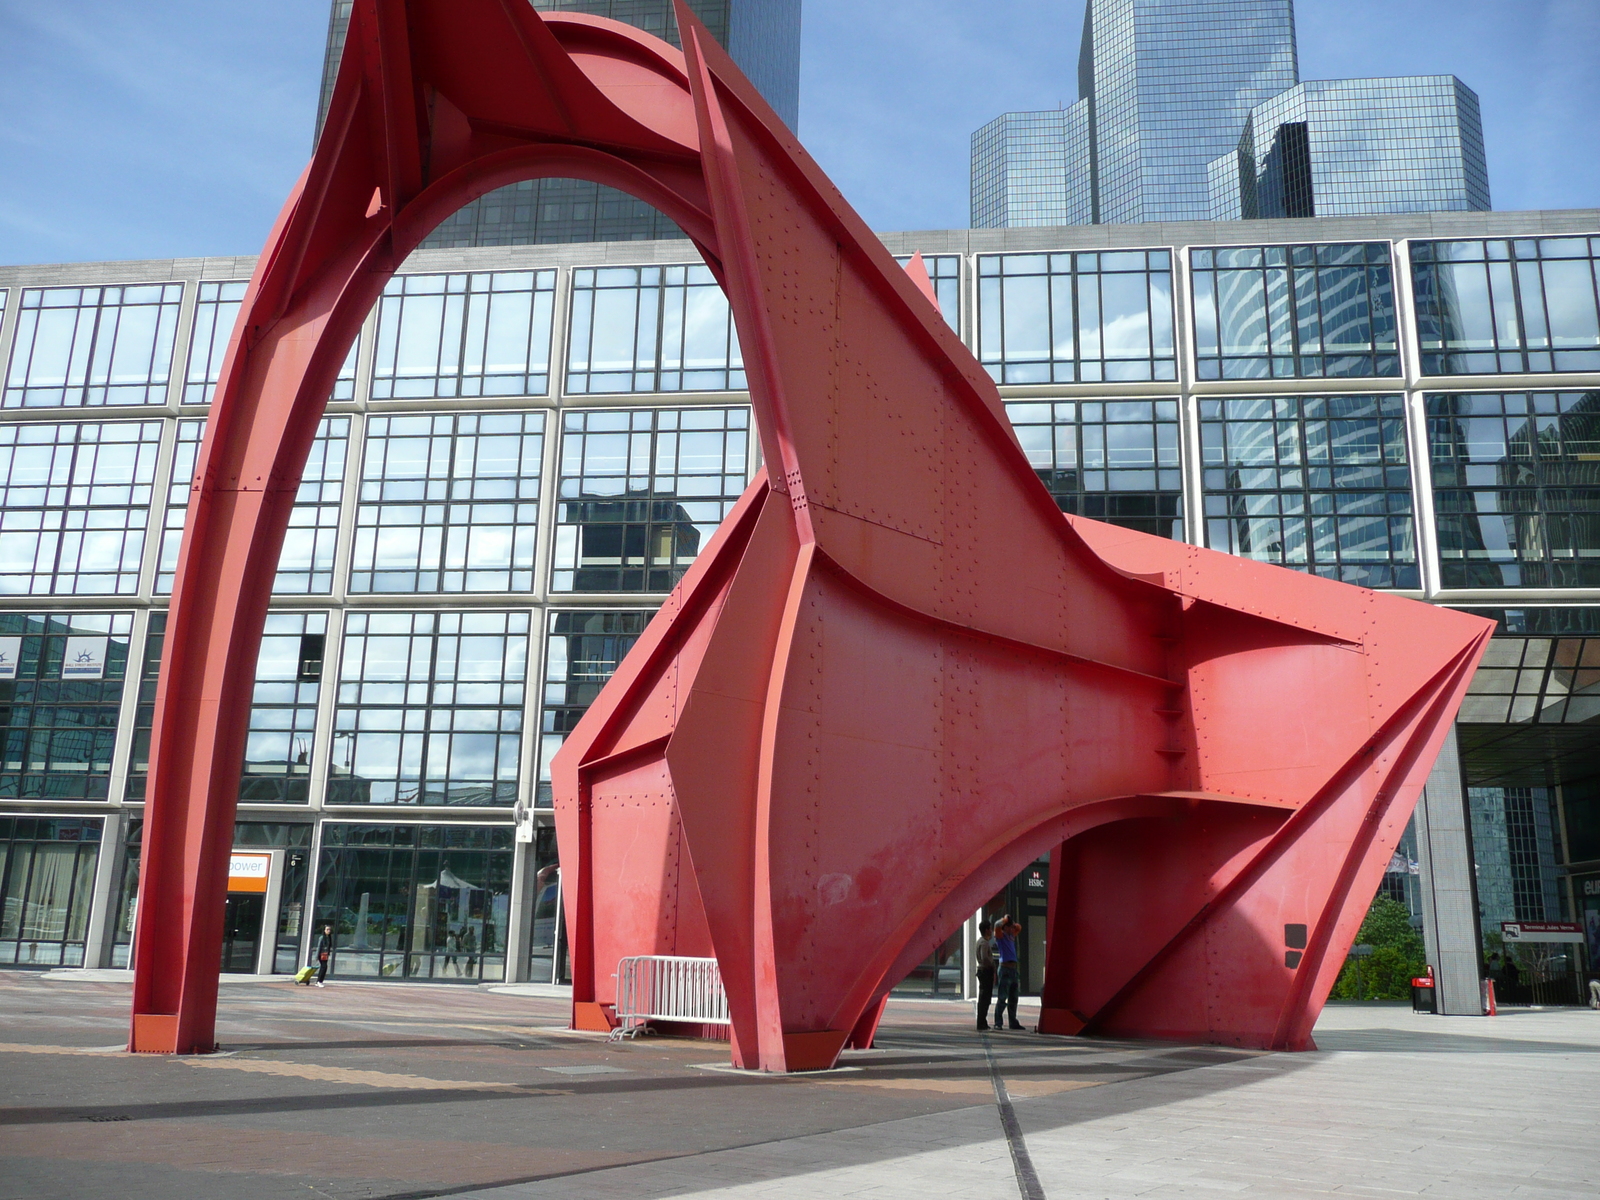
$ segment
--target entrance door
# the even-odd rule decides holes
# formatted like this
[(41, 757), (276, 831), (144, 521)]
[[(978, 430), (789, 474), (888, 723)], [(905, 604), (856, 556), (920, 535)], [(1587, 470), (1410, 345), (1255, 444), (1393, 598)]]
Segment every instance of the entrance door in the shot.
[(225, 906), (221, 969), (225, 973), (256, 973), (266, 897), (258, 893), (232, 893), (227, 896)]

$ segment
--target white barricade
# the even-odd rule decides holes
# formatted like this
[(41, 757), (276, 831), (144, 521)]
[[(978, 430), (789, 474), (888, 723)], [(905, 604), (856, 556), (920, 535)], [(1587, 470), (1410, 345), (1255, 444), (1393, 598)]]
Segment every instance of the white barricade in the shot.
[(611, 1033), (610, 1040), (637, 1036), (651, 1019), (708, 1025), (731, 1025), (727, 1001), (716, 959), (666, 956), (631, 956), (620, 959), (618, 968), (616, 1014), (620, 1024)]

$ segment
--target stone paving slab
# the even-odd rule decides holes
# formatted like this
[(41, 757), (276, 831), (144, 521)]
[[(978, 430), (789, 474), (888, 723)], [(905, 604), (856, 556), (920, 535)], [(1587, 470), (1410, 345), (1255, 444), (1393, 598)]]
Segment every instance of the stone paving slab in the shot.
[(317, 1196), (370, 1200), (718, 1197), (974, 1197), (1022, 1200), (1012, 1150), (1020, 1146), (1047, 1197), (1527, 1197), (1545, 1200), (1600, 1196), (1600, 1012), (1510, 1010), (1495, 1019), (1419, 1017), (1398, 1006), (1332, 1006), (1322, 1017), (1314, 1054), (1264, 1055), (1214, 1048), (992, 1034), (987, 1047), (1015, 1115), (1016, 1145), (1005, 1139), (984, 1042), (970, 1029), (971, 1007), (952, 1002), (892, 1002), (877, 1050), (849, 1055), (850, 1071), (776, 1080), (702, 1068), (727, 1062), (725, 1046), (668, 1038), (618, 1045), (561, 1031), (566, 999), (558, 992), (383, 984), (296, 988), (284, 982), (238, 984), (223, 991), (219, 1056), (183, 1059), (120, 1053), (130, 991), (124, 980), (0, 970), (0, 1200), (67, 1198), (254, 1200)]

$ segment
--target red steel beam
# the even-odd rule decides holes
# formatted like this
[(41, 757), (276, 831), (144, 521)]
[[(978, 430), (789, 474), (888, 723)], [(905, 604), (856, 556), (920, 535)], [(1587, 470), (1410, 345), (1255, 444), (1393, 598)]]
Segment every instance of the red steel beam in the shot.
[[(131, 1048), (195, 1053), (213, 1046), (222, 899), (254, 665), (278, 551), (307, 451), (340, 363), (382, 286), (430, 228), (467, 200), (513, 180), (566, 174), (623, 188), (662, 209), (686, 230), (729, 293), (767, 465), (552, 764), (577, 1025), (605, 1025), (616, 959), (641, 952), (715, 955), (729, 995), (736, 1063), (778, 1071), (831, 1065), (845, 1041), (868, 1042), (889, 987), (1031, 859), (1056, 849), (1050, 958), (1044, 1025), (1273, 1045), (1309, 1045), (1309, 1030), (1489, 633), (1478, 619), (1061, 516), (1019, 449), (993, 384), (936, 311), (681, 3), (684, 54), (627, 27), (593, 18), (536, 15), (522, 0), (357, 0), (324, 136), (271, 236), (245, 299), (199, 457), (156, 704)], [(1309, 930), (1291, 963), (1283, 926)]]

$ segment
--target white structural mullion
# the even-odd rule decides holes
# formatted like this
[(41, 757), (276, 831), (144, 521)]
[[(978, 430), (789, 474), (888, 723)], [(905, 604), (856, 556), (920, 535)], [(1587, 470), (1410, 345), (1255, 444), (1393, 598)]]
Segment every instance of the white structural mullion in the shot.
[(1192, 389), (1197, 372), (1195, 364), (1196, 349), (1190, 333), (1190, 281), (1188, 247), (1173, 247), (1172, 287), (1174, 310), (1174, 332), (1179, 394), (1180, 462), (1184, 516), (1185, 541), (1192, 545), (1205, 546), (1204, 498), (1198, 401)]
[(1391, 266), (1396, 294), (1396, 338), (1401, 367), (1407, 444), (1412, 485), (1416, 549), (1424, 598), (1434, 598), (1442, 588), (1429, 447), (1418, 334), (1414, 311), (1414, 301), (1408, 240), (1393, 243)]
[(0, 397), (3, 397), (4, 388), (9, 382), (11, 361), (16, 329), (20, 315), (23, 286), (7, 286), (0, 290), (6, 293), (4, 307), (0, 311)]
[(126, 803), (126, 783), (130, 771), (136, 720), (152, 609), (142, 608), (134, 612), (129, 647), (129, 655), (117, 717), (117, 733), (114, 741), (112, 767), (108, 784), (108, 796), (116, 803)]
[(328, 612), (321, 677), (317, 697), (317, 712), (313, 730), (313, 751), (308, 787), (308, 805), (311, 810), (318, 811), (325, 807), (334, 751), (334, 723), (338, 683), (344, 643), (345, 608), (332, 606)]
[(176, 418), (168, 416), (162, 418), (163, 426), (146, 525), (146, 535), (139, 575), (139, 595), (153, 598), (152, 603), (169, 603), (169, 595), (154, 596), (177, 451), (179, 430), (184, 419), (204, 419), (207, 413), (201, 412), (189, 417)]
[(174, 336), (173, 353), (167, 391), (166, 408), (175, 412), (181, 404), (187, 380), (191, 338), (198, 304), (199, 281), (197, 277), (173, 280), (182, 284), (178, 321)]

